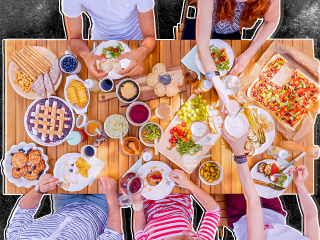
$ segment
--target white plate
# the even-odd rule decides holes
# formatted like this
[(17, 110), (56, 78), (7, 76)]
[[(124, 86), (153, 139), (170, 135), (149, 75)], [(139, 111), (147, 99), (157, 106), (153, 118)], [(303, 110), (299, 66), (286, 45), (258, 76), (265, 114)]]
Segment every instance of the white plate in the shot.
[[(15, 80), (15, 75), (12, 73), (16, 70), (18, 70), (14, 64), (12, 63), (14, 62), (10, 62), (8, 70), (9, 81), (11, 85), (16, 92), (23, 97), (30, 99), (40, 99), (44, 98), (40, 95), (36, 93), (27, 93), (21, 89), (19, 88), (17, 84), (13, 83), (14, 78)], [(55, 59), (57, 58), (51, 51), (45, 48), (37, 46), (33, 46), (34, 49), (46, 58), (49, 62), (53, 64)], [(61, 74), (54, 88), (56, 92), (62, 81), (62, 74)]]
[[(117, 42), (119, 42), (121, 43), (123, 48), (124, 48), (124, 53), (129, 52), (132, 50), (124, 43), (120, 41), (112, 40), (108, 41), (107, 41), (99, 45), (94, 53), (100, 56), (102, 53), (102, 48), (107, 48), (111, 46), (115, 47), (117, 46)], [(129, 65), (131, 61), (132, 60), (126, 59), (122, 59), (121, 61), (120, 59), (121, 67), (122, 68), (126, 69)], [(123, 77), (122, 75), (114, 73), (112, 70), (108, 75), (108, 78), (113, 79), (119, 79)], [(97, 65), (98, 63), (100, 61), (97, 61)]]
[(7, 177), (9, 182), (13, 183), (14, 184), (18, 187), (24, 187), (29, 188), (34, 185), (38, 184), (38, 180), (34, 180), (32, 181), (28, 180), (23, 177), (18, 178), (14, 178), (12, 175), (12, 170), (13, 166), (11, 163), (11, 158), (13, 158), (9, 155), (12, 153), (17, 153), (19, 148), (23, 148), (26, 152), (30, 147), (34, 150), (40, 150), (42, 154), (42, 157), (45, 162), (46, 166), (44, 170), (43, 170), (45, 174), (47, 172), (49, 168), (48, 162), (48, 157), (43, 153), (43, 149), (40, 147), (36, 147), (35, 143), (30, 143), (28, 144), (24, 142), (22, 142), (17, 145), (13, 145), (10, 149), (10, 150), (5, 153), (5, 159), (4, 159), (2, 164), (4, 173)]
[[(254, 154), (252, 155), (254, 156), (258, 154), (260, 154), (266, 151), (272, 144), (274, 140), (275, 136), (275, 128), (273, 131), (269, 132), (265, 132), (266, 140), (266, 141), (262, 146), (261, 144), (260, 148), (256, 149)], [(258, 114), (262, 113), (267, 114), (268, 118), (268, 121), (272, 121), (274, 124), (274, 121), (268, 112), (261, 108), (256, 106), (249, 106), (250, 110), (251, 109), (255, 108), (258, 109)]]
[[(34, 135), (30, 132), (29, 132), (27, 120), (28, 120), (27, 118), (30, 110), (33, 106), (33, 105), (39, 101), (40, 100), (35, 100), (29, 105), (25, 113), (24, 120), (24, 126), (27, 133), (32, 140), (41, 145), (46, 146), (54, 146), (58, 145), (62, 143), (66, 140), (67, 137), (66, 137), (62, 140), (57, 141), (55, 142), (45, 143), (41, 141)], [(48, 97), (49, 98), (53, 98), (63, 102), (66, 106), (70, 108), (70, 111), (72, 115), (72, 124), (70, 130), (67, 135), (71, 132), (72, 132), (75, 124), (75, 117), (73, 112), (70, 106), (67, 102), (62, 99), (58, 97), (52, 96)]]
[[(277, 197), (283, 193), (287, 187), (290, 183), (292, 179), (293, 178), (288, 176), (287, 180), (286, 181), (283, 186), (285, 189), (280, 191), (281, 190), (275, 190), (271, 188), (264, 186), (256, 184), (255, 185), (257, 192), (260, 197), (263, 197), (268, 199)], [(258, 162), (251, 170), (251, 175), (253, 179), (255, 179), (263, 181), (267, 183), (274, 183), (270, 181), (268, 177), (263, 176), (262, 174), (257, 171), (258, 165), (263, 162), (267, 163), (268, 164), (274, 163), (278, 165), (279, 166), (284, 165), (278, 161), (268, 159)]]
[(142, 191), (142, 196), (143, 196), (148, 199), (153, 200), (157, 200), (162, 199), (169, 195), (172, 191), (173, 187), (166, 184), (166, 179), (163, 179), (159, 185), (155, 186), (150, 186), (147, 182), (146, 177), (151, 170), (158, 171), (162, 172), (163, 174), (168, 175), (172, 170), (168, 165), (160, 161), (151, 161), (141, 166), (138, 172), (141, 176), (144, 181), (144, 185), (145, 185), (144, 189)]
[(65, 98), (71, 108), (74, 109), (77, 114), (82, 114), (87, 112), (88, 106), (90, 102), (90, 91), (86, 88), (85, 88), (87, 93), (88, 101), (88, 102), (84, 108), (80, 108), (80, 107), (74, 104), (71, 104), (67, 96), (67, 89), (69, 86), (72, 80), (75, 80), (80, 82), (83, 83), (83, 80), (81, 79), (76, 75), (71, 75), (66, 78), (66, 82), (65, 86), (64, 91)]
[[(86, 178), (82, 177), (80, 173), (76, 174), (75, 173), (78, 169), (75, 165), (71, 168), (71, 164), (74, 164), (79, 157), (81, 157), (81, 154), (77, 153), (67, 153), (59, 158), (55, 165), (53, 173), (54, 173), (54, 177), (59, 178), (59, 180), (65, 182), (69, 181), (71, 180), (76, 183), (71, 183), (68, 189), (64, 188), (63, 189), (70, 192), (83, 190), (82, 189), (84, 188), (90, 183), (92, 174), (92, 164), (90, 164), (90, 160), (86, 159), (85, 159), (91, 166), (91, 167), (88, 171), (88, 177)], [(68, 167), (64, 167), (64, 166), (66, 162), (68, 162), (69, 168), (74, 170), (72, 171), (74, 172), (69, 172)], [(65, 172), (66, 181), (63, 176), (63, 172)], [(69, 175), (68, 172), (70, 173), (70, 177), (69, 179)]]
[[(211, 39), (210, 42), (209, 46), (214, 45), (214, 46), (219, 48), (220, 49), (226, 48), (227, 53), (229, 57), (230, 64), (228, 65), (230, 66), (228, 72), (227, 70), (221, 71), (219, 71), (221, 76), (223, 76), (229, 72), (232, 68), (234, 60), (234, 55), (232, 49), (229, 45), (229, 44), (219, 39)], [(205, 74), (205, 72), (202, 66), (197, 53), (196, 52), (195, 58), (196, 64), (198, 68), (202, 74)]]

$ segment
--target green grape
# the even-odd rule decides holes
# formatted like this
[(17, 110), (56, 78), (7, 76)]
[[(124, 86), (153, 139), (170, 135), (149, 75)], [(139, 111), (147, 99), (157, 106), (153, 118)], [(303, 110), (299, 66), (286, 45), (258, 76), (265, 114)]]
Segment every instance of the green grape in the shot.
[(183, 117), (183, 120), (186, 121), (188, 120), (188, 117)]
[(189, 106), (187, 108), (188, 111), (192, 110), (192, 108), (193, 107)]
[(195, 117), (191, 117), (190, 119), (191, 121), (195, 121), (197, 119)]
[(182, 111), (186, 111), (187, 109), (184, 105), (182, 108)]
[(201, 110), (197, 109), (194, 111), (198, 114), (200, 111)]
[(202, 121), (206, 121), (207, 117), (203, 116), (202, 119)]
[(203, 106), (199, 108), (203, 111), (205, 111), (205, 107)]
[(195, 117), (196, 119), (197, 115), (196, 112), (195, 114), (194, 112), (193, 117)]
[(182, 115), (182, 112), (180, 111), (178, 111), (178, 115)]
[(203, 104), (199, 104), (199, 107), (202, 108), (205, 106)]
[(189, 112), (187, 116), (189, 117), (192, 117), (192, 114), (190, 113)]
[(203, 104), (207, 104), (207, 102), (204, 98), (203, 100)]
[(200, 95), (198, 95), (197, 98), (200, 99), (203, 97)]
[(179, 115), (179, 119), (183, 119), (183, 116)]
[(196, 118), (196, 121), (200, 121), (201, 119), (200, 115), (199, 117), (198, 115)]
[(188, 114), (187, 112), (184, 112), (183, 115), (184, 116), (186, 117)]

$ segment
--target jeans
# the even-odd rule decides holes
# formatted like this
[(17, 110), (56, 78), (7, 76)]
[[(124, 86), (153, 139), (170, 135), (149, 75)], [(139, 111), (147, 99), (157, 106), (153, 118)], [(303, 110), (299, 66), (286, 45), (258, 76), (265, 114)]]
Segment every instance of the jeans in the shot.
[(104, 194), (52, 194), (53, 205), (54, 211), (55, 212), (60, 208), (68, 204), (75, 202), (85, 202), (89, 204), (91, 204), (99, 208), (108, 216), (108, 207), (106, 197)]

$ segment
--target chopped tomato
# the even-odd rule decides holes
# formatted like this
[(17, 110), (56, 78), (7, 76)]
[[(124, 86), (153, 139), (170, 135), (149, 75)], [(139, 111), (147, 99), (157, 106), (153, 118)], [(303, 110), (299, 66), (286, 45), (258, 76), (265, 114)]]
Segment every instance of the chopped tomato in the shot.
[(102, 52), (101, 57), (105, 58), (105, 56)]
[(173, 140), (171, 139), (168, 140), (170, 141), (168, 142), (173, 143)]
[(116, 52), (120, 51), (116, 48), (113, 48), (114, 53), (115, 52)]
[(179, 134), (176, 132), (174, 132), (173, 135), (176, 136)]
[(184, 126), (182, 129), (181, 127), (181, 131), (184, 132), (185, 130)]
[(173, 148), (178, 144), (176, 143), (172, 143), (170, 147)]
[(183, 138), (184, 143), (185, 143), (189, 140), (187, 138)]
[(177, 132), (177, 127), (173, 127), (173, 131), (176, 132)]
[(181, 123), (182, 128), (186, 127), (186, 123), (184, 122)]
[(276, 164), (272, 164), (272, 175), (275, 174), (279, 173), (278, 172), (278, 166)]
[(171, 138), (171, 139), (176, 140), (177, 138), (173, 135)]
[(180, 137), (181, 135), (182, 137), (183, 133), (179, 128), (178, 133)]
[(177, 136), (178, 139), (184, 138), (181, 136)]
[(179, 124), (177, 124), (176, 128), (179, 129), (181, 129), (181, 125)]
[(174, 132), (174, 130), (172, 128), (170, 131), (171, 136)]

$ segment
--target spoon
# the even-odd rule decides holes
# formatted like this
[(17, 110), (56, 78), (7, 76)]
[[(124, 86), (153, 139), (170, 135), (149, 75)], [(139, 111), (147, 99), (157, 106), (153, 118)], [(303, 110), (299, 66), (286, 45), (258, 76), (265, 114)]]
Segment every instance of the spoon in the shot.
[(122, 124), (121, 127), (121, 145), (123, 143), (122, 130)]
[(155, 149), (155, 155), (158, 155), (158, 144), (159, 138), (158, 137), (154, 139)]
[(96, 132), (100, 135), (101, 135), (101, 133), (98, 128), (96, 128)]

